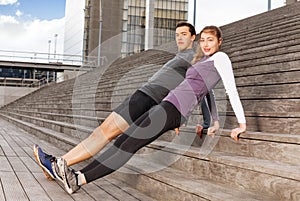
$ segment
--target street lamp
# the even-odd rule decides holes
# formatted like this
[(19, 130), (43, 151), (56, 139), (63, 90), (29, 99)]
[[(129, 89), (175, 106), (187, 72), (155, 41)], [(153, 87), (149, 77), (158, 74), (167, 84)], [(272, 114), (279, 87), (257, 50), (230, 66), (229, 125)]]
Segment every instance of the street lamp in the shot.
[(58, 34), (56, 34), (54, 35), (55, 39), (54, 52), (54, 59), (56, 56), (56, 52), (57, 38)]
[(51, 40), (48, 40), (48, 63), (50, 60), (50, 52)]
[(194, 14), (193, 21), (194, 27), (196, 24), (196, 0), (194, 0), (194, 12), (193, 16)]

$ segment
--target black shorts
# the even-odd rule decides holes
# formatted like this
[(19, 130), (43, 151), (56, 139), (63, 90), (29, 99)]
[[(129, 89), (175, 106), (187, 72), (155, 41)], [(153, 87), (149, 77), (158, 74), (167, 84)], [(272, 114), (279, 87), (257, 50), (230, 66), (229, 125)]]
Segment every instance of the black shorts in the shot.
[(128, 97), (116, 108), (113, 111), (120, 115), (126, 120), (129, 125), (133, 123), (134, 121), (151, 108), (157, 104), (152, 98), (141, 91), (138, 90), (130, 96)]

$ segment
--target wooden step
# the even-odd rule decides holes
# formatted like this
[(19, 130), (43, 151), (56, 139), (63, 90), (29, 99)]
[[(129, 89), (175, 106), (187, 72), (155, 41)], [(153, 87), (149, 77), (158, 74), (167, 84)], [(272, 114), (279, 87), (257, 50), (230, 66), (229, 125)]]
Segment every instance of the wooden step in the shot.
[[(176, 201), (187, 200), (249, 200), (274, 200), (273, 197), (264, 196), (256, 194), (257, 193), (238, 189), (227, 183), (217, 182), (212, 181), (206, 178), (200, 177), (195, 174), (187, 174), (186, 171), (183, 171), (169, 167), (160, 167), (160, 165), (153, 162), (154, 161), (149, 162), (146, 158), (135, 157), (130, 160), (131, 162), (124, 168), (111, 175), (133, 186), (146, 194), (159, 200), (172, 200)], [(159, 169), (159, 171), (151, 173), (145, 172), (143, 167), (151, 167), (152, 170)]]

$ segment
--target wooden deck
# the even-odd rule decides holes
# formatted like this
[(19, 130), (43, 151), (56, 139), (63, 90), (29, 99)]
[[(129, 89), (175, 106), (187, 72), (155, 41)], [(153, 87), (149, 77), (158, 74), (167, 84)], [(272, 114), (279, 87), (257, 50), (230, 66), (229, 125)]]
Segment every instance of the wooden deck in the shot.
[(41, 200), (45, 201), (52, 200), (86, 200), (104, 200), (108, 201), (123, 200), (154, 200), (148, 197), (118, 181), (111, 178), (110, 179), (104, 178), (100, 179), (95, 182), (88, 184), (81, 189), (77, 193), (70, 195), (66, 192), (61, 184), (57, 181), (50, 181), (46, 179), (42, 171), (36, 162), (34, 157), (32, 148), (34, 143), (37, 143), (47, 151), (57, 155), (64, 153), (65, 152), (44, 141), (22, 130), (0, 118), (0, 201), (26, 201), (30, 200), (34, 201)]

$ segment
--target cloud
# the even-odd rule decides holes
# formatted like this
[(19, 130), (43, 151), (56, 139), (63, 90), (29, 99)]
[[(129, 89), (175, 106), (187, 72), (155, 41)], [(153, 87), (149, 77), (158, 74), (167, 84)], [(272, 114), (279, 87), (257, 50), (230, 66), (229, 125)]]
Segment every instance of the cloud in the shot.
[(52, 54), (54, 53), (55, 39), (54, 35), (57, 34), (56, 41), (56, 54), (63, 54), (64, 27), (64, 18), (51, 20), (45, 20), (31, 19), (24, 21), (18, 20), (18, 18), (11, 16), (0, 15), (0, 38), (1, 50), (4, 50), (8, 52), (17, 52), (21, 51), (41, 53), (47, 54), (49, 51), (49, 45), (48, 41), (52, 40), (50, 52)]
[[(54, 54), (54, 52), (57, 54), (63, 54), (64, 34), (65, 18), (56, 19), (50, 20), (43, 20), (34, 18), (29, 14), (23, 13), (22, 9), (15, 9), (20, 7), (20, 3), (16, 0), (0, 0), (0, 6), (5, 6), (8, 8), (13, 7), (11, 14), (1, 15), (0, 13), (0, 29), (1, 59), (8, 60), (18, 60), (22, 59), (20, 55), (25, 55), (23, 52), (30, 52), (30, 56), (26, 53), (26, 57), (31, 57), (34, 55), (45, 57), (49, 53)], [(57, 37), (54, 36), (57, 34)], [(48, 42), (51, 40), (51, 43)]]
[[(14, 18), (16, 17), (10, 16), (0, 15), (0, 26), (7, 24), (7, 25), (12, 24), (18, 24), (18, 21)], [(4, 32), (4, 29), (3, 30)]]
[(0, 5), (12, 5), (18, 2), (18, 0), (0, 0)]
[(19, 17), (24, 14), (19, 10), (17, 10), (15, 14), (15, 15)]

